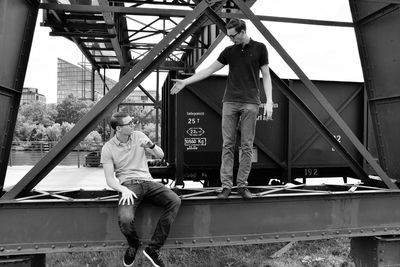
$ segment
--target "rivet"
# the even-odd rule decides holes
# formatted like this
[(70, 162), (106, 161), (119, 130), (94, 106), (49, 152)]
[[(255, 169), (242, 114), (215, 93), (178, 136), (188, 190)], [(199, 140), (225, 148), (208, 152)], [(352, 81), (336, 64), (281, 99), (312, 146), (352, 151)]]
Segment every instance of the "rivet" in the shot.
[(125, 243), (121, 243), (122, 248), (124, 245), (125, 247)]
[(336, 231), (336, 234), (340, 234), (340, 232), (338, 231)]
[(212, 243), (213, 243), (213, 239), (210, 239), (209, 242)]
[(386, 232), (388, 230), (385, 226), (384, 231)]
[(179, 244), (179, 240), (178, 242), (176, 239), (175, 244)]
[(88, 245), (86, 244), (84, 244), (85, 249)]
[(4, 247), (0, 247), (0, 251), (4, 251)]
[(196, 244), (196, 240), (192, 240), (193, 245), (195, 242)]
[(35, 245), (35, 249), (39, 249), (39, 246), (37, 245)]
[(305, 234), (308, 236), (306, 237), (310, 237), (310, 233)]
[(230, 242), (231, 241), (230, 238), (227, 238), (227, 241)]
[(22, 249), (19, 245), (19, 247), (17, 247), (17, 250), (21, 250)]
[(105, 243), (103, 243), (103, 247), (106, 247), (108, 245)]
[(70, 244), (68, 244), (68, 248), (71, 248), (73, 246)]
[(364, 230), (362, 229), (359, 231), (362, 233), (364, 233)]
[(324, 236), (325, 234), (325, 232), (322, 232), (321, 235)]
[(260, 239), (262, 240), (263, 238), (262, 234), (259, 238)]
[(348, 233), (351, 234), (353, 232), (350, 230), (348, 230)]
[(51, 248), (54, 249), (55, 247), (55, 245), (52, 245)]
[(396, 231), (399, 231), (400, 229), (399, 227), (396, 227)]
[(247, 239), (247, 237), (243, 237), (243, 240), (246, 241)]
[(294, 238), (295, 236), (295, 234), (291, 234), (291, 237)]
[(374, 232), (377, 230), (375, 228), (371, 230)]
[(277, 235), (276, 234), (275, 239), (279, 239), (279, 235)]

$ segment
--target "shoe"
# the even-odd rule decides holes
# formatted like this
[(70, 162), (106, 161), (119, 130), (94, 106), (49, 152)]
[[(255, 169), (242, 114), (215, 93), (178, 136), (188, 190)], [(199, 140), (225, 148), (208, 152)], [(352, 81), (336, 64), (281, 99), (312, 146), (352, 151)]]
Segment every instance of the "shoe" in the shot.
[(137, 249), (132, 247), (129, 247), (126, 251), (123, 260), (123, 265), (126, 267), (132, 267), (134, 263), (135, 258), (137, 251)]
[(242, 198), (247, 199), (251, 199), (252, 197), (252, 195), (248, 189), (244, 187), (240, 187), (239, 189), (238, 187), (238, 192), (240, 196), (241, 194)]
[(158, 267), (165, 267), (165, 266), (159, 254), (156, 250), (149, 247), (147, 247), (143, 252), (146, 257), (150, 260), (153, 265), (153, 266)]
[(218, 198), (223, 199), (227, 199), (230, 194), (231, 190), (227, 188), (223, 188), (222, 192), (217, 195)]

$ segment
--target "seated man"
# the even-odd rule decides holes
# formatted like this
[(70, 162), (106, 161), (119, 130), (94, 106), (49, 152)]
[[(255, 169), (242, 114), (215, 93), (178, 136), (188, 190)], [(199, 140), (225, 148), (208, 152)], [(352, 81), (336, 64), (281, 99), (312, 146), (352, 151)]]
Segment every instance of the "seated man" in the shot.
[[(163, 207), (163, 212), (159, 220), (149, 245), (143, 252), (146, 257), (152, 262), (153, 266), (165, 266), (159, 256), (159, 250), (164, 244), (168, 236), (170, 228), (178, 212), (181, 202), (180, 198), (170, 189), (159, 183), (154, 181), (149, 171), (145, 154), (145, 150), (158, 158), (163, 158), (164, 154), (163, 150), (152, 142), (145, 134), (139, 131), (134, 131), (133, 127), (134, 125), (133, 118), (124, 112), (117, 112), (111, 116), (110, 126), (115, 130), (115, 136), (111, 139), (103, 146), (101, 156), (101, 162), (103, 165), (106, 181), (109, 187), (119, 192), (118, 220), (121, 231), (126, 238), (129, 246), (125, 253), (123, 260), (124, 266), (133, 266), (135, 257), (140, 244), (140, 241), (134, 227), (135, 212), (137, 208), (143, 200), (147, 200), (156, 205)], [(116, 177), (119, 181), (114, 178), (114, 171)]]

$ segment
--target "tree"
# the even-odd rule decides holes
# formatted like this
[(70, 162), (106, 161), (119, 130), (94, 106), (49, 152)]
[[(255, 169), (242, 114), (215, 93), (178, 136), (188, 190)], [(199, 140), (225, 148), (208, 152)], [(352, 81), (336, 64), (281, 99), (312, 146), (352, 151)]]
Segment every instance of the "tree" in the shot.
[(30, 121), (32, 124), (36, 124), (37, 125), (41, 124), (45, 127), (49, 126), (53, 124), (54, 124), (54, 120), (56, 111), (50, 106), (49, 108), (46, 104), (39, 102), (34, 102), (26, 104), (20, 106), (18, 114), (18, 120), (24, 122)]
[(46, 128), (46, 133), (48, 137), (49, 141), (56, 142), (60, 140), (62, 135), (61, 134), (61, 128), (60, 124), (56, 123)]
[(92, 101), (82, 101), (75, 97), (71, 94), (66, 98), (59, 104), (58, 104), (56, 109), (57, 109), (58, 114), (57, 115), (56, 122), (61, 124), (61, 123), (65, 122), (72, 123), (77, 123), (82, 116), (87, 113), (94, 104)]

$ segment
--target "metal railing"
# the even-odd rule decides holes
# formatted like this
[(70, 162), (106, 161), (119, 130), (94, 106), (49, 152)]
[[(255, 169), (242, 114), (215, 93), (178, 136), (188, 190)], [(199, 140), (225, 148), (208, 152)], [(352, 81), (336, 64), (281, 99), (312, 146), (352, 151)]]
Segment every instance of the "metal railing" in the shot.
[[(57, 142), (41, 141), (16, 141), (18, 142), (13, 142), (9, 159), (8, 164), (10, 166), (35, 165), (40, 159), (46, 155), (50, 149), (54, 147)], [(78, 166), (78, 168), (86, 165), (86, 157), (91, 153), (100, 151), (103, 144), (95, 143), (89, 143), (85, 142), (80, 144), (71, 151), (59, 164), (63, 166)]]

